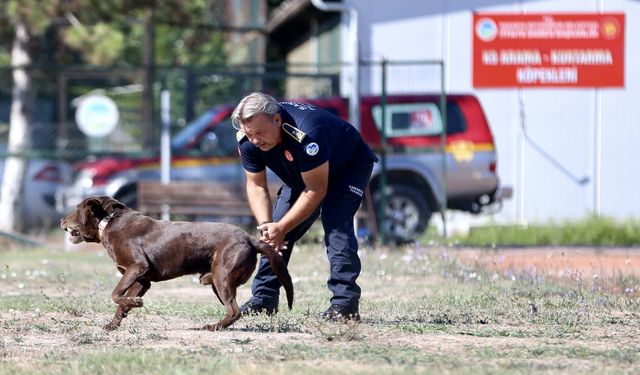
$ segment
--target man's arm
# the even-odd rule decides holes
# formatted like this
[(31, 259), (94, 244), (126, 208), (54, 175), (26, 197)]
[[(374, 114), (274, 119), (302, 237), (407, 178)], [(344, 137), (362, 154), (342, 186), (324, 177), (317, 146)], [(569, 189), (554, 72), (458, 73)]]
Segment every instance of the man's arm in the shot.
[(276, 223), (266, 224), (258, 227), (264, 235), (261, 239), (277, 247), (283, 243), (286, 234), (310, 216), (319, 206), (326, 194), (328, 187), (329, 163), (327, 162), (309, 171), (302, 173), (302, 178), (305, 183), (306, 188), (283, 218)]
[(267, 183), (266, 171), (254, 173), (245, 170), (246, 178), (246, 189), (249, 205), (254, 216), (258, 223), (267, 222), (272, 220), (272, 205)]
[(318, 207), (324, 198), (328, 188), (328, 181), (329, 163), (326, 162), (321, 165), (307, 172), (302, 173), (302, 178), (305, 183), (306, 187), (289, 211), (285, 215), (279, 222), (285, 232), (288, 232), (308, 218)]

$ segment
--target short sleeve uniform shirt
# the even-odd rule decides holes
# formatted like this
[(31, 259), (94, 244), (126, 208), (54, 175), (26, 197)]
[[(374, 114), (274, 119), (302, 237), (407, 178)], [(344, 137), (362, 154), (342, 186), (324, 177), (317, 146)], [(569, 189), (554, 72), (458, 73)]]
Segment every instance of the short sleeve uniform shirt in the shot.
[(305, 103), (280, 102), (282, 122), (282, 143), (268, 151), (263, 151), (251, 143), (247, 137), (242, 137), (239, 141), (238, 147), (243, 166), (249, 172), (260, 172), (269, 167), (284, 183), (294, 190), (303, 191), (305, 186), (300, 173), (309, 171), (329, 161), (329, 179), (338, 178), (352, 168), (358, 168), (359, 164), (367, 164), (377, 161), (377, 158), (362, 139), (359, 132), (349, 123), (318, 107)]

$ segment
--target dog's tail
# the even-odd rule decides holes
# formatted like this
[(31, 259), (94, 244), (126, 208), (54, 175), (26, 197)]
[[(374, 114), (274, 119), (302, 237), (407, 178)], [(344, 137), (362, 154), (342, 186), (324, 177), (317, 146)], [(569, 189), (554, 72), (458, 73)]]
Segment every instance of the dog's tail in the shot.
[(287, 300), (289, 309), (291, 309), (293, 304), (294, 293), (292, 280), (287, 267), (285, 260), (273, 247), (266, 243), (252, 237), (252, 244), (257, 252), (267, 257), (271, 267), (280, 282), (286, 291)]

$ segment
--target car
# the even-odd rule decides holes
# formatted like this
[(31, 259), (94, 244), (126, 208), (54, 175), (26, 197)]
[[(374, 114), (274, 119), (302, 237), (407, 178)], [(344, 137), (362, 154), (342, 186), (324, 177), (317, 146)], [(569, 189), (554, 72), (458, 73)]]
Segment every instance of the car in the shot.
[[(63, 215), (56, 209), (55, 194), (59, 187), (69, 183), (71, 180), (71, 166), (69, 163), (52, 159), (39, 158), (29, 160), (26, 173), (23, 198), (21, 201), (22, 219), (25, 225), (32, 230), (43, 229), (57, 225)], [(5, 158), (0, 158), (0, 185), (4, 177)], [(0, 154), (4, 154), (6, 149), (4, 145), (0, 145)]]
[[(378, 221), (383, 220), (386, 233), (399, 241), (410, 240), (420, 235), (427, 227), (433, 213), (448, 208), (477, 214), (489, 207), (500, 203), (508, 189), (501, 188), (497, 172), (497, 157), (492, 133), (479, 101), (473, 94), (451, 94), (446, 96), (446, 117), (440, 114), (440, 94), (394, 95), (386, 97), (386, 106), (383, 112), (382, 98), (377, 96), (362, 97), (360, 105), (361, 121), (360, 131), (365, 141), (385, 160), (375, 165), (369, 188), (374, 207), (383, 207), (377, 214)], [(215, 106), (185, 127), (172, 138), (171, 180), (222, 181), (236, 183), (239, 189), (243, 188), (244, 174), (237, 155), (235, 131), (230, 122), (230, 116), (235, 106), (231, 103)], [(160, 156), (143, 158), (109, 157), (81, 163), (75, 166), (73, 183), (58, 190), (56, 197), (59, 211), (68, 212), (87, 196), (110, 195), (133, 207), (137, 205), (137, 183), (141, 180), (160, 180)], [(348, 117), (348, 99), (332, 97), (300, 100), (325, 109), (344, 118)], [(442, 136), (444, 124), (446, 119), (446, 136)], [(386, 119), (386, 129), (383, 134), (383, 118)]]
[[(235, 141), (235, 132), (228, 118), (228, 106), (220, 105), (208, 110), (176, 134), (171, 141), (171, 181), (194, 180), (198, 181), (219, 180), (242, 182), (244, 175), (238, 161)], [(71, 183), (58, 189), (56, 196), (56, 207), (62, 213), (69, 212), (84, 199), (91, 196), (111, 196), (133, 208), (137, 208), (137, 182), (144, 180), (160, 180), (160, 158), (159, 154), (151, 157), (132, 157), (125, 155), (104, 157), (94, 160), (89, 159), (75, 164), (73, 168), (73, 177)]]

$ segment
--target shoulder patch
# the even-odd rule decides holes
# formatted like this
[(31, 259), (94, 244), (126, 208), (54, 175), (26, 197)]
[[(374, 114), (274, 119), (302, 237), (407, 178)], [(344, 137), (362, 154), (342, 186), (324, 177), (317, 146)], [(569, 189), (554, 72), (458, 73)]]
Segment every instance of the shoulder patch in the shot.
[(242, 131), (237, 131), (236, 135), (236, 139), (238, 143), (239, 142), (247, 135)]
[(313, 142), (311, 143), (309, 143), (305, 148), (306, 153), (310, 156), (315, 156), (319, 151), (319, 146), (317, 143)]
[(302, 141), (306, 135), (304, 132), (297, 128), (287, 123), (283, 123), (282, 125), (282, 129), (289, 135), (297, 141), (302, 143)]

